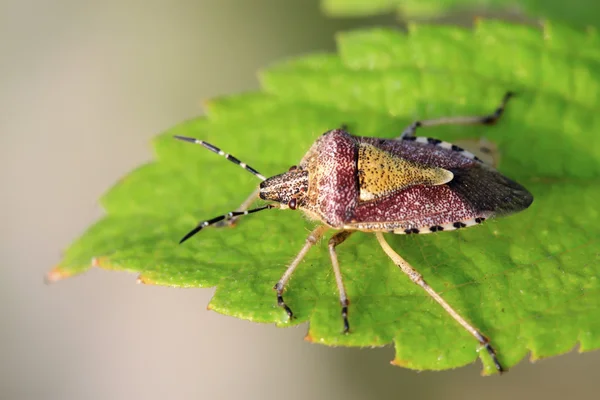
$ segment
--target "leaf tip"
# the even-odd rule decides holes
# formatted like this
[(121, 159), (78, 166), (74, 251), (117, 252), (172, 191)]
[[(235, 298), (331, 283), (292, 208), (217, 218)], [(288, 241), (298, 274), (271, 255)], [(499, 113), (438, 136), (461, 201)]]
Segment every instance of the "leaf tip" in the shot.
[(74, 275), (74, 273), (60, 266), (55, 266), (52, 270), (47, 273), (44, 278), (45, 283), (50, 284), (69, 277), (73, 275)]
[(397, 367), (401, 367), (405, 368), (409, 367), (409, 363), (407, 361), (399, 359), (397, 357), (390, 361), (390, 364)]
[(304, 340), (311, 343), (315, 343), (316, 342), (315, 338), (311, 335), (310, 331), (305, 335)]
[(79, 274), (91, 267), (98, 267), (110, 269), (110, 267), (105, 264), (106, 257), (93, 257), (89, 266), (89, 267), (85, 267), (83, 270), (79, 268), (67, 268), (63, 266), (59, 265), (56, 266), (50, 271), (45, 275), (44, 280), (47, 284), (53, 283)]
[(158, 283), (145, 276), (142, 274), (141, 274), (137, 276), (136, 282), (137, 284), (154, 285), (158, 285)]

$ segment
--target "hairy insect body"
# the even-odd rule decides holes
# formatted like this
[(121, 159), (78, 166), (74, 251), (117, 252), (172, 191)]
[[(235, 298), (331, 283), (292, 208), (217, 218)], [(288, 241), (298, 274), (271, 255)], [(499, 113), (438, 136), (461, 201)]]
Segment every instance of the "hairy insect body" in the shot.
[[(337, 230), (328, 241), (328, 249), (339, 295), (344, 334), (350, 331), (348, 316), (349, 304), (336, 251), (336, 247), (357, 231), (373, 232), (383, 250), (400, 270), (425, 291), (459, 324), (474, 337), (490, 356), (497, 370), (502, 373), (503, 369), (489, 339), (451, 307), (424, 279), (410, 264), (394, 251), (384, 238), (383, 233), (413, 234), (435, 232), (463, 228), (479, 224), (491, 217), (508, 215), (525, 209), (532, 203), (533, 197), (524, 187), (501, 174), (469, 152), (457, 146), (437, 139), (414, 136), (417, 128), (439, 125), (493, 124), (500, 118), (507, 102), (513, 95), (509, 92), (504, 97), (500, 106), (491, 114), (482, 116), (448, 117), (413, 122), (396, 140), (354, 136), (341, 129), (330, 130), (317, 139), (298, 165), (281, 174), (267, 178), (253, 168), (215, 146), (198, 139), (176, 136), (181, 140), (198, 144), (222, 156), (262, 180), (260, 186), (237, 210), (198, 223), (180, 242), (184, 242), (201, 230), (211, 225), (234, 221), (236, 217), (274, 208), (301, 210), (312, 219), (320, 223), (307, 237), (304, 245), (275, 285), (277, 304), (292, 318), (293, 312), (283, 299), (283, 293), (290, 278), (312, 246), (316, 244), (329, 228)], [(252, 209), (248, 209), (257, 196), (272, 203)]]
[(439, 140), (415, 137), (398, 140), (391, 140), (353, 136), (337, 128), (326, 133), (317, 140), (297, 167), (285, 173), (266, 180), (260, 185), (260, 198), (287, 204), (295, 197), (295, 208), (305, 211), (311, 218), (321, 220), (332, 228), (367, 231), (382, 231), (398, 233), (425, 233), (462, 228), (477, 224), (496, 215), (505, 215), (519, 211), (529, 206), (534, 198), (525, 188), (502, 175), (462, 149)]

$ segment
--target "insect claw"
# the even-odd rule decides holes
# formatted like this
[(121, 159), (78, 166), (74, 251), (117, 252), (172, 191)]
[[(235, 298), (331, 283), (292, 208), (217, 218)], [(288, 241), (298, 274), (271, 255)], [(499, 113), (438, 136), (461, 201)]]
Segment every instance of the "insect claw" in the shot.
[(291, 309), (286, 305), (283, 306), (285, 310), (288, 315), (288, 316), (291, 321), (294, 317), (295, 318), (293, 313)]
[(348, 334), (350, 329), (348, 319), (348, 308), (349, 307), (345, 306), (343, 307), (342, 308), (342, 312), (341, 312), (343, 320), (344, 328), (342, 333), (344, 334)]
[(344, 318), (343, 325), (344, 323), (344, 328), (342, 332), (344, 334), (349, 334), (350, 329), (348, 319), (346, 318)]
[(495, 366), (498, 371), (499, 374), (506, 372), (506, 371), (498, 361), (498, 360), (494, 358), (494, 362)]
[(518, 96), (517, 95), (517, 93), (512, 91), (507, 91), (505, 94), (503, 101), (503, 103), (506, 103), (510, 98)]
[[(294, 318), (294, 315), (292, 311), (285, 303), (281, 294), (278, 293), (277, 298), (277, 302), (278, 306), (284, 308), (290, 320)], [(278, 285), (275, 285), (274, 289), (278, 290), (277, 289)]]
[(501, 374), (506, 371), (505, 370), (500, 363), (497, 357), (496, 352), (490, 344), (489, 342), (488, 342), (484, 344), (484, 347), (490, 356), (495, 366), (495, 367), (500, 374)]

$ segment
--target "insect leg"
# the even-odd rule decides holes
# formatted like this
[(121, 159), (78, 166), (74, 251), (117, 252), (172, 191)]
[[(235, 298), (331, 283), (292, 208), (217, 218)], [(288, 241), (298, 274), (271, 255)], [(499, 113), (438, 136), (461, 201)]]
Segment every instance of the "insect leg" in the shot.
[(382, 232), (374, 232), (377, 238), (384, 251), (393, 261), (411, 280), (422, 288), (439, 304), (465, 329), (478, 340), (482, 347), (486, 349), (492, 360), (497, 370), (501, 373), (504, 371), (498, 359), (495, 351), (491, 345), (490, 340), (481, 333), (461, 316), (438, 294), (426, 283), (421, 275), (406, 261), (392, 249), (384, 238)]
[(342, 309), (341, 313), (344, 326), (343, 333), (349, 333), (348, 310), (349, 301), (346, 294), (335, 248), (338, 245), (344, 242), (353, 232), (348, 230), (339, 232), (332, 236), (329, 242), (329, 251), (337, 286), (338, 288), (340, 302)]
[(293, 313), (289, 307), (284, 302), (282, 295), (286, 284), (297, 267), (309, 250), (323, 235), (328, 228), (323, 224), (312, 231), (307, 238), (305, 244), (286, 270), (280, 280), (275, 284), (274, 288), (277, 292), (277, 304), (285, 310), (291, 320), (293, 317)]
[(442, 125), (476, 125), (480, 124), (485, 125), (491, 125), (496, 123), (503, 114), (507, 103), (515, 94), (509, 91), (504, 96), (501, 103), (492, 114), (481, 116), (467, 116), (443, 117), (436, 119), (417, 121), (414, 122), (406, 128), (398, 139), (401, 139), (410, 136), (414, 136), (417, 128)]

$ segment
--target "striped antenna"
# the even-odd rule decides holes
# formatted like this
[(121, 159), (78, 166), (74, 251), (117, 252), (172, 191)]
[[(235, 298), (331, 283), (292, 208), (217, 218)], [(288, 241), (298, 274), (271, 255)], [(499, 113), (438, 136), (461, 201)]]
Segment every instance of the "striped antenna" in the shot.
[(211, 151), (224, 157), (233, 163), (240, 166), (245, 170), (249, 172), (263, 181), (267, 179), (256, 170), (250, 166), (242, 162), (235, 157), (208, 143), (198, 139), (186, 137), (175, 135), (174, 138), (184, 141), (192, 143), (201, 145)]
[(269, 204), (264, 206), (249, 210), (243, 211), (233, 211), (223, 215), (201, 222), (192, 230), (181, 239), (179, 243), (181, 244), (197, 233), (204, 228), (223, 220), (229, 220), (235, 217), (246, 215), (267, 209), (275, 208), (276, 206), (273, 204)]

